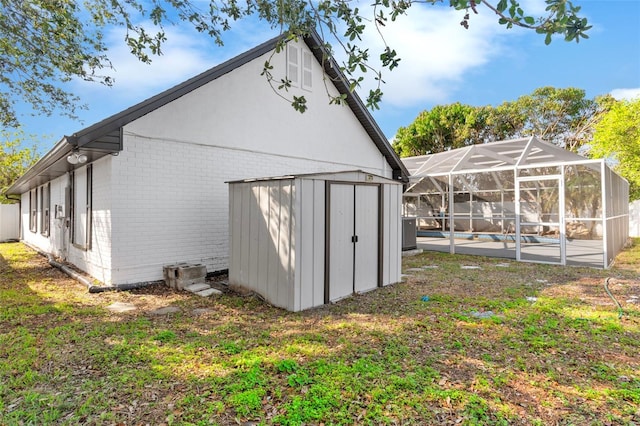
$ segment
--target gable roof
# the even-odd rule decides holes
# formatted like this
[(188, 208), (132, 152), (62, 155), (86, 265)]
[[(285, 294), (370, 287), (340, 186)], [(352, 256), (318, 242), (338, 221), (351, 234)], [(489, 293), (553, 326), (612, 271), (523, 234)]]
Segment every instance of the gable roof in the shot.
[[(82, 149), (90, 162), (110, 154), (115, 155), (122, 150), (122, 127), (151, 112), (273, 50), (283, 36), (278, 36), (254, 48), (148, 99), (68, 136), (64, 136), (56, 145), (6, 191), (6, 195), (18, 195), (76, 168), (65, 160), (74, 149)], [(303, 39), (304, 40), (339, 92), (346, 95), (346, 103), (393, 170), (393, 179), (407, 183), (409, 174), (405, 166), (391, 147), (385, 136), (357, 94), (350, 91), (348, 82), (340, 70), (339, 66), (332, 57), (326, 58), (324, 45), (318, 34), (314, 32)]]

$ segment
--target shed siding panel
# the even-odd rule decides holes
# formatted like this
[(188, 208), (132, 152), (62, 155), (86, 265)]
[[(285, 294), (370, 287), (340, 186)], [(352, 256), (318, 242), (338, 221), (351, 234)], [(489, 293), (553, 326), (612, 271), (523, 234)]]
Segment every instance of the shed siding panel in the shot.
[(260, 200), (263, 188), (263, 186), (258, 184), (252, 184), (248, 193), (249, 198), (247, 201), (247, 206), (243, 210), (242, 214), (248, 216), (246, 222), (244, 222), (247, 226), (246, 230), (248, 246), (247, 248), (248, 256), (248, 263), (247, 267), (248, 273), (248, 280), (260, 289), (259, 274), (258, 269), (259, 261), (260, 227), (264, 228), (264, 223), (262, 218), (263, 214), (261, 210)]
[(278, 241), (278, 250), (280, 261), (280, 265), (278, 277), (276, 306), (287, 307), (292, 306), (292, 278), (291, 280), (293, 254), (295, 249), (292, 236), (293, 216), (292, 201), (293, 183), (290, 181), (281, 182), (279, 203), (281, 206), (280, 213), (281, 221), (280, 219), (281, 228), (280, 237)]
[(400, 281), (401, 267), (402, 234), (401, 209), (401, 201), (402, 187), (399, 185), (386, 185), (389, 189), (389, 197), (387, 202), (388, 208), (388, 220), (385, 222), (389, 224), (389, 235), (388, 243), (384, 245), (389, 248), (389, 257), (385, 260), (384, 265), (388, 268), (387, 279), (384, 285), (392, 284)]
[(241, 219), (243, 224), (241, 234), (241, 255), (243, 267), (243, 279), (251, 283), (250, 268), (252, 261), (250, 256), (251, 242), (251, 215), (252, 211), (255, 207), (251, 204), (251, 185), (247, 185), (242, 187), (242, 202)]
[(320, 306), (324, 304), (325, 261), (325, 181), (314, 180), (314, 213), (313, 236), (314, 248), (312, 264), (313, 264), (313, 302), (312, 306)]
[(392, 188), (388, 185), (383, 185), (383, 197), (384, 203), (382, 211), (383, 211), (382, 238), (383, 238), (382, 249), (383, 268), (382, 269), (382, 284), (385, 285), (389, 283), (391, 273), (391, 269), (389, 265), (390, 261), (391, 243), (390, 244), (391, 225), (389, 220), (391, 216), (390, 215), (391, 208), (390, 207), (390, 203)]
[(277, 301), (277, 297), (279, 278), (281, 266), (278, 241), (280, 240), (281, 231), (281, 219), (280, 190), (280, 182), (271, 182), (267, 184), (269, 191), (269, 209), (271, 216), (269, 223), (269, 230), (271, 243), (268, 254), (267, 287), (267, 293), (269, 300), (274, 303)]
[(242, 207), (241, 200), (241, 185), (236, 185), (231, 188), (229, 202), (231, 211), (237, 214), (230, 215), (229, 214), (230, 232), (234, 237), (230, 242), (230, 257), (229, 280), (230, 284), (236, 284), (242, 282), (240, 273), (241, 269), (241, 257), (240, 253), (241, 247), (240, 243), (241, 233), (241, 216), (236, 213), (240, 211)]
[(258, 268), (256, 275), (257, 291), (261, 294), (267, 294), (268, 286), (268, 280), (265, 273), (269, 268), (268, 262), (269, 260), (269, 254), (272, 249), (272, 245), (269, 230), (272, 225), (273, 216), (270, 210), (270, 185), (259, 185), (258, 199), (261, 224), (258, 228), (258, 254), (257, 252), (258, 259), (256, 263)]
[(287, 181), (271, 181), (267, 182), (241, 183), (232, 184), (230, 188), (232, 239), (230, 244), (232, 257), (230, 271), (230, 284), (241, 286), (256, 292), (276, 306), (291, 309), (293, 305), (292, 297), (294, 270), (294, 239), (289, 228), (296, 223), (291, 219), (292, 211), (293, 185)]
[(315, 277), (314, 258), (316, 244), (315, 225), (317, 215), (315, 210), (323, 208), (323, 204), (315, 205), (315, 181), (308, 179), (297, 179), (298, 186), (297, 197), (299, 200), (299, 214), (297, 219), (300, 232), (300, 238), (298, 244), (297, 269), (296, 273), (300, 275), (296, 282), (299, 287), (299, 299), (296, 307), (300, 309), (306, 309), (314, 306), (314, 288), (317, 284)]

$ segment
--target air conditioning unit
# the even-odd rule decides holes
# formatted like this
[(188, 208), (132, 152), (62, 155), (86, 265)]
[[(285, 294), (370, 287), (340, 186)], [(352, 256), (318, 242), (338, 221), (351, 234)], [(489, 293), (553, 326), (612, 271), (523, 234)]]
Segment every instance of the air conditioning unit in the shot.
[(411, 250), (417, 248), (417, 238), (416, 217), (402, 217), (402, 250)]

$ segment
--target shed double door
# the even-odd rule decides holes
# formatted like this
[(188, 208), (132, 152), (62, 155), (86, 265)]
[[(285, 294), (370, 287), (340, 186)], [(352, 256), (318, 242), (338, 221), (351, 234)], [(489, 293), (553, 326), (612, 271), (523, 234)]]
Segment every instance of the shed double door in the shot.
[(378, 185), (329, 183), (328, 222), (328, 281), (326, 285), (325, 297), (326, 302), (335, 301), (357, 292), (364, 292), (378, 287), (379, 278), (380, 186)]

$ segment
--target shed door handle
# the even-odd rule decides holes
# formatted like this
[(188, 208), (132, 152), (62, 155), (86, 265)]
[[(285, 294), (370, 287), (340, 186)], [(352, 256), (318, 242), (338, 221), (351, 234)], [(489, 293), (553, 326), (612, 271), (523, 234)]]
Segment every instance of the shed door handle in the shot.
[(351, 238), (352, 243), (357, 243), (358, 241), (358, 237), (359, 236), (356, 235), (352, 236), (352, 240)]

